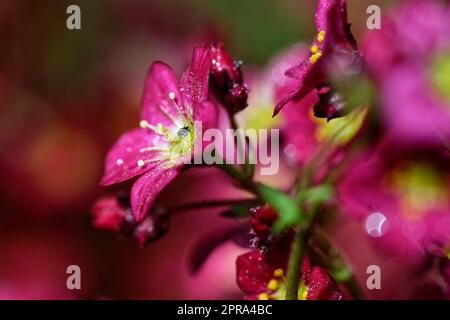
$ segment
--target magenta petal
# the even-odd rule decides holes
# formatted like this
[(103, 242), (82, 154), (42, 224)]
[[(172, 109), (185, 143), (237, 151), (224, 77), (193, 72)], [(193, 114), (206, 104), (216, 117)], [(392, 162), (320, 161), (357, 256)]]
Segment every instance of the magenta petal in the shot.
[(148, 172), (137, 180), (134, 184), (131, 191), (131, 203), (133, 215), (138, 222), (142, 221), (146, 216), (154, 200), (161, 190), (171, 182), (177, 175), (179, 173), (180, 167), (172, 167), (168, 168), (161, 166), (159, 166)]
[(178, 119), (182, 118), (182, 114), (186, 117), (190, 112), (183, 103), (183, 99), (178, 86), (178, 82), (175, 74), (171, 67), (162, 62), (154, 62), (151, 66), (148, 73), (141, 106), (141, 118), (151, 124), (155, 126), (160, 123), (167, 127), (173, 126), (173, 122), (170, 118)]
[(343, 2), (340, 0), (319, 0), (316, 10), (315, 19), (315, 23), (318, 31), (319, 30), (327, 30), (328, 22), (328, 16), (330, 9), (334, 7), (335, 6), (337, 2)]
[(310, 279), (308, 286), (307, 300), (339, 300), (343, 297), (335, 281), (334, 280), (325, 269), (318, 267), (313, 267), (311, 274)]
[(262, 254), (255, 250), (239, 256), (236, 261), (237, 283), (240, 288), (245, 294), (250, 295), (258, 294), (267, 290), (267, 284), (273, 275), (273, 268), (267, 264)]
[[(154, 161), (161, 153), (156, 151), (146, 152), (141, 152), (142, 149), (150, 147), (156, 143), (161, 137), (146, 129), (133, 129), (123, 134), (113, 146), (110, 150), (106, 157), (105, 164), (105, 171), (100, 183), (102, 185), (109, 185), (129, 179), (139, 174), (144, 173), (160, 163)], [(138, 160), (153, 160), (148, 162), (143, 166), (138, 166)]]
[(298, 101), (302, 99), (308, 95), (308, 94), (315, 89), (305, 85), (301, 85), (299, 88), (295, 89), (290, 92), (280, 101), (276, 105), (273, 113), (273, 117), (277, 115), (282, 109), (285, 105), (293, 100)]
[(218, 110), (217, 106), (213, 103), (211, 102), (205, 101), (198, 104), (194, 107), (194, 120), (196, 121), (200, 121), (202, 124), (202, 129), (205, 130), (212, 128), (216, 128), (217, 127), (218, 119)]
[(211, 64), (209, 51), (207, 47), (195, 47), (193, 51), (192, 63), (188, 69), (184, 73), (180, 82), (180, 86), (182, 89), (187, 104), (192, 107), (206, 99), (208, 94), (208, 82)]

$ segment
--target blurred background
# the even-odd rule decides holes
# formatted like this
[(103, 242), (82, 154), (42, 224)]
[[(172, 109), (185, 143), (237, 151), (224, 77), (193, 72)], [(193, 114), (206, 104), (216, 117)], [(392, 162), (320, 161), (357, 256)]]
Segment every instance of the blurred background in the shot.
[[(218, 210), (189, 211), (173, 217), (168, 235), (143, 249), (134, 242), (93, 228), (89, 208), (98, 196), (118, 190), (101, 188), (97, 184), (102, 173), (104, 154), (120, 134), (138, 123), (138, 113), (145, 75), (151, 60), (162, 60), (169, 64), (180, 74), (189, 61), (193, 44), (216, 39), (223, 40), (233, 56), (242, 59), (247, 67), (262, 68), (274, 54), (300, 41), (310, 42), (315, 33), (313, 19), (315, 0), (178, 0), (162, 1), (150, 0), (42, 1), (18, 0), (1, 2), (0, 7), (0, 187), (0, 299), (113, 299), (117, 298), (158, 299), (190, 299), (239, 298), (243, 295), (235, 284), (235, 257), (246, 250), (230, 242), (224, 242), (210, 256), (199, 272), (193, 275), (188, 272), (187, 263), (192, 247), (204, 238), (222, 232), (235, 223), (217, 216)], [(382, 260), (371, 248), (359, 223), (337, 218), (334, 238), (345, 250), (364, 287), (367, 265), (383, 264), (383, 290), (367, 292), (369, 298), (401, 298), (401, 288), (408, 276), (401, 266)], [(230, 193), (221, 176), (206, 170), (192, 170), (183, 174), (161, 194), (159, 202), (175, 204), (198, 199), (198, 194), (211, 197)], [(371, 4), (378, 4), (385, 10), (396, 1), (349, 0), (349, 14), (357, 40), (366, 32), (366, 7)], [(67, 30), (66, 25), (66, 8), (73, 3), (81, 7), (81, 30)], [(66, 286), (66, 267), (73, 264), (81, 266), (81, 290), (68, 290)], [(358, 245), (349, 246), (357, 237)]]

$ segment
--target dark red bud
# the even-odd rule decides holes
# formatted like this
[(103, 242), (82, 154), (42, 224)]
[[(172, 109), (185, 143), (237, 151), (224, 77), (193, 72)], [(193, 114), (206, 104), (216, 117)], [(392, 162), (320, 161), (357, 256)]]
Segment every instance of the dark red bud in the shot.
[(222, 43), (215, 43), (210, 45), (211, 65), (211, 77), (215, 86), (215, 90), (220, 99), (231, 114), (242, 110), (247, 106), (248, 94), (248, 90), (244, 84), (241, 69), (242, 61), (234, 61), (230, 54), (227, 52)]
[(229, 53), (227, 52), (222, 43), (215, 43), (210, 45), (211, 65), (211, 73), (212, 77), (218, 85), (220, 87), (224, 89), (231, 87), (235, 83), (242, 83), (242, 74), (240, 70), (240, 64), (235, 62)]
[(338, 92), (330, 88), (327, 92), (317, 94), (319, 95), (319, 100), (313, 108), (315, 116), (319, 118), (325, 118), (328, 120), (344, 116), (346, 114), (345, 110), (346, 104), (341, 94)]
[(227, 105), (232, 110), (229, 110), (233, 113), (235, 113), (242, 110), (247, 107), (248, 103), (247, 104), (248, 94), (248, 90), (245, 86), (240, 84), (237, 84), (230, 89), (228, 91), (225, 95), (225, 101)]
[(161, 210), (161, 211), (151, 214), (147, 217), (138, 225), (134, 231), (133, 236), (138, 242), (141, 247), (143, 247), (152, 242), (158, 239), (166, 233), (169, 227), (168, 215), (166, 211)]
[(250, 209), (251, 221), (251, 226), (253, 231), (258, 238), (262, 240), (267, 240), (271, 234), (271, 229), (273, 224), (278, 217), (278, 213), (268, 205), (264, 205), (266, 206), (262, 206)]

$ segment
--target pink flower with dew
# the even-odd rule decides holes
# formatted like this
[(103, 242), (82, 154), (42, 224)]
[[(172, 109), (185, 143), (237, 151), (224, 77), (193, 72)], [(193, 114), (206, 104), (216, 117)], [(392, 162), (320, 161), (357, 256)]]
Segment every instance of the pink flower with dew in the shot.
[(101, 180), (102, 185), (111, 185), (139, 176), (131, 189), (131, 206), (134, 217), (139, 222), (145, 218), (147, 213), (158, 193), (176, 177), (186, 162), (194, 156), (194, 144), (199, 134), (194, 131), (194, 121), (201, 121), (204, 130), (215, 126), (217, 121), (217, 110), (215, 105), (207, 100), (208, 94), (208, 81), (211, 65), (208, 47), (195, 47), (193, 53), (192, 64), (183, 75), (179, 84), (172, 69), (167, 65), (161, 62), (154, 62), (151, 66), (147, 76), (141, 108), (141, 115), (140, 128), (131, 130), (122, 135), (110, 150), (106, 157), (104, 174)]

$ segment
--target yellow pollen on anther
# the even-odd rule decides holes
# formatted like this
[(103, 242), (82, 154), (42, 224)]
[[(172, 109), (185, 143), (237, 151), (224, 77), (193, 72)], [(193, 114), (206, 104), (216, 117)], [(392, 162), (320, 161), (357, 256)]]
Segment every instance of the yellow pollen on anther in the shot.
[(320, 52), (318, 52), (314, 54), (310, 57), (310, 62), (314, 64), (315, 63), (317, 62), (322, 55), (322, 53)]
[(319, 47), (315, 44), (313, 44), (310, 49), (311, 53), (315, 54), (315, 53), (319, 52)]
[(317, 38), (317, 39), (320, 43), (321, 42), (324, 40), (326, 33), (324, 30), (322, 30), (318, 33)]
[(141, 159), (137, 161), (137, 165), (140, 167), (144, 166), (145, 162), (145, 161)]
[(284, 273), (283, 269), (279, 268), (280, 269), (276, 269), (274, 272), (274, 276), (277, 277), (281, 277), (285, 274)]
[(175, 93), (173, 92), (169, 92), (169, 99), (174, 100), (175, 98)]
[(258, 299), (261, 300), (269, 300), (269, 295), (266, 293), (261, 293), (260, 295), (259, 293)]
[(279, 288), (279, 284), (278, 280), (274, 279), (271, 279), (268, 284), (267, 287), (269, 290), (274, 291), (278, 289)]

